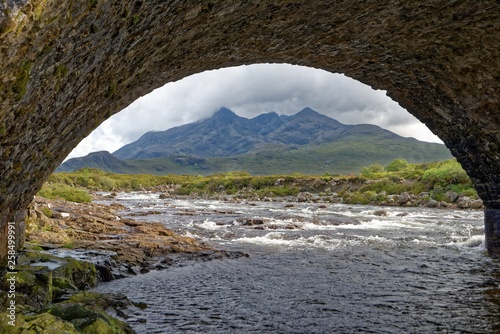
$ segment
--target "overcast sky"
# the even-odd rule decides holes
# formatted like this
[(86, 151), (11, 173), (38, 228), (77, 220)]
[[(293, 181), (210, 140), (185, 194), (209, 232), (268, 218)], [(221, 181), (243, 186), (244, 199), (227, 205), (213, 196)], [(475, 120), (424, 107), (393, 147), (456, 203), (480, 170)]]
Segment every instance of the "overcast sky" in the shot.
[(443, 142), (423, 124), (387, 96), (385, 91), (374, 90), (368, 86), (341, 74), (334, 74), (321, 70), (305, 67), (282, 64), (259, 64), (228, 68), (200, 73), (166, 85), (137, 100), (132, 104), (103, 123), (76, 147), (67, 158), (84, 156), (91, 152), (105, 150), (112, 152), (127, 144), (136, 140), (147, 131), (160, 131), (209, 117), (222, 106), (229, 108), (239, 115), (248, 118), (272, 111), (285, 115), (295, 114), (307, 106), (345, 124), (353, 124), (368, 123), (375, 124), (405, 137), (411, 137), (430, 142)]

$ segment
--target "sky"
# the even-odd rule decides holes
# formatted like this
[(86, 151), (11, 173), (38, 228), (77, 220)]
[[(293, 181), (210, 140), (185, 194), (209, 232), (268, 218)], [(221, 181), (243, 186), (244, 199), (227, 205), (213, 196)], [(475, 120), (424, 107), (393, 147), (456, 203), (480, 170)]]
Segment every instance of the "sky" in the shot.
[(162, 131), (173, 127), (207, 118), (222, 107), (226, 107), (243, 117), (252, 118), (260, 114), (273, 111), (279, 114), (292, 115), (307, 107), (333, 118), (345, 124), (358, 124), (365, 123), (374, 124), (405, 137), (413, 137), (423, 141), (443, 143), (427, 127), (386, 95), (386, 91), (374, 89), (342, 74), (335, 74), (314, 68), (284, 64), (256, 64), (253, 65), (233, 67), (199, 73), (165, 85), (140, 98), (127, 107), (104, 122), (77, 146), (67, 158), (84, 156), (91, 152), (106, 150), (112, 153), (124, 145), (132, 142), (148, 131)]

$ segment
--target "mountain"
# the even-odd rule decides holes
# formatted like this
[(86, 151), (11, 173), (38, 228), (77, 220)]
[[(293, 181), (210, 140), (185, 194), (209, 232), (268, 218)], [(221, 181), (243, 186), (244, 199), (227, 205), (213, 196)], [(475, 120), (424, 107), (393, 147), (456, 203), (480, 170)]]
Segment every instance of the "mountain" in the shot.
[(386, 164), (397, 158), (402, 158), (414, 163), (450, 159), (451, 155), (444, 145), (419, 141), (413, 138), (405, 138), (377, 126), (368, 124), (346, 125), (306, 107), (295, 115), (279, 115), (274, 112), (263, 114), (251, 119), (240, 117), (227, 108), (221, 108), (212, 117), (192, 123), (172, 128), (165, 131), (148, 132), (136, 141), (124, 146), (112, 154), (102, 152), (82, 158), (71, 159), (61, 165), (58, 171), (67, 171), (87, 167), (99, 168), (119, 173), (188, 174), (207, 174), (230, 170), (245, 170), (250, 173), (257, 174), (288, 173), (298, 172), (310, 174), (339, 173), (357, 172), (362, 167), (375, 162)]
[(120, 173), (134, 173), (136, 169), (125, 162), (117, 158), (110, 153), (106, 151), (100, 151), (98, 152), (93, 152), (84, 157), (74, 158), (70, 159), (57, 168), (57, 172), (68, 172), (80, 169), (85, 167), (96, 168), (100, 169), (107, 172)]
[(341, 137), (344, 132), (351, 129), (351, 125), (344, 125), (333, 119), (307, 108), (292, 116), (281, 116), (275, 113), (262, 114), (252, 119), (242, 118), (227, 108), (222, 108), (210, 118), (197, 122), (158, 132), (148, 132), (136, 141), (121, 148), (112, 154), (121, 159), (145, 159), (163, 157), (175, 155), (192, 155), (204, 157), (240, 155), (260, 150), (268, 146), (280, 146), (284, 148), (313, 143), (317, 144), (336, 140)]

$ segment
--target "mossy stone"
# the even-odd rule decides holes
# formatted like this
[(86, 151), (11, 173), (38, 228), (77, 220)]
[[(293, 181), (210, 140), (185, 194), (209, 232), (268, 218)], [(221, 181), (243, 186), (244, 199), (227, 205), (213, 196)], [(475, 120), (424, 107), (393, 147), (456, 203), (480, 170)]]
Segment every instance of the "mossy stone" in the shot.
[(97, 318), (91, 323), (84, 327), (81, 331), (81, 333), (86, 334), (114, 334), (119, 333), (108, 323), (102, 319), (101, 318)]
[(62, 277), (66, 278), (72, 282), (72, 284), (80, 290), (88, 289), (96, 286), (98, 280), (97, 277), (97, 272), (95, 266), (92, 264), (87, 262), (71, 259), (70, 258), (66, 264), (54, 270), (54, 277)]
[[(72, 324), (48, 313), (43, 313), (32, 316), (28, 316), (17, 314), (15, 323), (15, 327), (10, 325), (5, 321), (0, 322), (0, 333), (25, 334), (77, 334), (78, 332)], [(3, 312), (0, 316), (1, 320), (7, 315)]]

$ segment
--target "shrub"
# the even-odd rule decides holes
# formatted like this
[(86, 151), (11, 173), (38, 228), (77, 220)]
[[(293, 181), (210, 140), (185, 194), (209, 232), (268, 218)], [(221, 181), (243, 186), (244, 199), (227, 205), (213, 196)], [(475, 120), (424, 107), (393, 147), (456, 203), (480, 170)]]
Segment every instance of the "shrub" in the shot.
[(374, 164), (361, 168), (361, 174), (366, 177), (373, 177), (375, 174), (384, 172), (384, 168), (381, 164), (377, 163), (375, 164)]
[(374, 191), (367, 191), (363, 193), (364, 200), (368, 203), (375, 202), (377, 201), (377, 193)]
[(401, 171), (407, 169), (408, 169), (412, 166), (404, 159), (395, 159), (397, 160), (393, 160), (385, 169), (386, 171), (391, 172), (396, 172)]
[(446, 187), (452, 184), (460, 184), (464, 185), (468, 187), (472, 187), (472, 183), (470, 179), (461, 166), (456, 160), (450, 160), (443, 162), (440, 166), (426, 170), (423, 174), (422, 178), (422, 182), (425, 182), (430, 189), (438, 187)]

